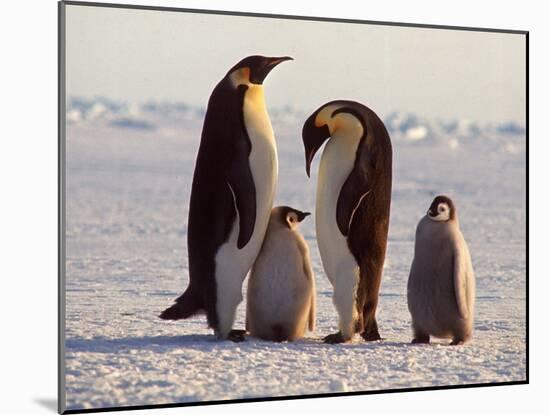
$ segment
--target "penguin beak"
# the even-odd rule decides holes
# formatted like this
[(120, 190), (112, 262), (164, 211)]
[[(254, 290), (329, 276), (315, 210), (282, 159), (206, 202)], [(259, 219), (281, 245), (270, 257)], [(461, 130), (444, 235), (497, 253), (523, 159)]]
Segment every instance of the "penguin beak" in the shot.
[(318, 112), (314, 112), (306, 121), (303, 127), (302, 135), (305, 153), (306, 171), (309, 178), (310, 176), (310, 170), (312, 161), (317, 151), (330, 136), (330, 132), (328, 127), (326, 124), (320, 127), (315, 126), (315, 119)]
[(289, 56), (286, 56), (282, 57), (268, 58), (268, 62), (267, 66), (271, 67), (271, 69), (278, 65), (279, 64), (285, 61), (293, 60), (293, 58)]
[(273, 57), (265, 58), (264, 62), (258, 67), (252, 68), (252, 72), (250, 78), (250, 82), (257, 84), (262, 84), (264, 80), (274, 67), (281, 63), (286, 61), (293, 60), (293, 58), (289, 56), (282, 57)]
[(310, 215), (310, 212), (304, 212), (296, 211), (296, 212), (298, 219), (299, 222), (303, 221), (305, 218), (306, 217)]

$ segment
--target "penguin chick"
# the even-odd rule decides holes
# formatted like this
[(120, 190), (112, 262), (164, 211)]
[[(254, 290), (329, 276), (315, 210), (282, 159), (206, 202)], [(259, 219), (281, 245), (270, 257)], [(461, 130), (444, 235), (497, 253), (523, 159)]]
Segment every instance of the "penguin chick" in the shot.
[(475, 278), (468, 247), (460, 230), (456, 208), (452, 200), (445, 196), (436, 196), (426, 214), (420, 221), (417, 227), (414, 255), (408, 282), (408, 307), (412, 317), (413, 339), (412, 343), (429, 343), (431, 336), (452, 339), (452, 345), (462, 344), (470, 339), (472, 334), (475, 296)]
[(251, 270), (247, 293), (246, 326), (251, 335), (262, 339), (280, 342), (301, 339), (307, 328), (312, 332), (315, 328), (315, 282), (307, 244), (297, 228), (299, 223), (311, 213), (302, 212), (287, 206), (279, 206), (272, 209), (266, 235), (259, 254)]

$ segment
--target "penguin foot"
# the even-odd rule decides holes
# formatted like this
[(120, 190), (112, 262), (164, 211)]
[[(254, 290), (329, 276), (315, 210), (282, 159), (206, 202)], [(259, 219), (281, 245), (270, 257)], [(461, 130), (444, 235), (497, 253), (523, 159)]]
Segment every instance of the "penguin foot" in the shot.
[(453, 341), (449, 344), (452, 345), (461, 345), (465, 344), (465, 341), (461, 339), (453, 339)]
[(427, 337), (416, 337), (412, 340), (411, 344), (428, 344), (430, 343), (430, 339), (428, 335)]
[(228, 335), (228, 340), (230, 340), (234, 342), (241, 342), (245, 341), (245, 338), (246, 330), (231, 330)]
[(367, 332), (361, 333), (362, 338), (367, 342), (374, 341), (382, 340), (381, 336), (380, 336), (378, 331), (373, 331), (375, 332)]
[(345, 339), (341, 333), (340, 330), (339, 332), (328, 335), (327, 336), (323, 338), (323, 342), (329, 344), (335, 344), (347, 342), (351, 339)]

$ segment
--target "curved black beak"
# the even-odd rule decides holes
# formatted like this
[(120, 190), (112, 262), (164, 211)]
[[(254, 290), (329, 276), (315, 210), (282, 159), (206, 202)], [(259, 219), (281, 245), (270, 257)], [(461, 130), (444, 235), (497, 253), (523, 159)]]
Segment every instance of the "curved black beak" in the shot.
[(293, 58), (289, 56), (285, 56), (283, 57), (276, 57), (268, 58), (268, 65), (272, 67), (272, 68), (281, 63), (285, 61), (293, 60)]
[(304, 212), (296, 211), (296, 212), (298, 219), (299, 222), (303, 221), (305, 218), (306, 217), (310, 215), (310, 212)]
[(262, 84), (265, 79), (270, 72), (275, 67), (279, 64), (286, 61), (293, 60), (293, 58), (289, 56), (285, 56), (283, 57), (270, 57), (264, 58), (263, 62), (259, 63), (259, 67), (252, 68), (250, 77), (250, 81), (256, 84)]
[(327, 125), (325, 124), (319, 127), (315, 126), (315, 121), (318, 111), (315, 111), (306, 121), (303, 127), (302, 135), (305, 153), (306, 171), (309, 178), (310, 176), (310, 171), (311, 163), (317, 151), (330, 136), (330, 131)]

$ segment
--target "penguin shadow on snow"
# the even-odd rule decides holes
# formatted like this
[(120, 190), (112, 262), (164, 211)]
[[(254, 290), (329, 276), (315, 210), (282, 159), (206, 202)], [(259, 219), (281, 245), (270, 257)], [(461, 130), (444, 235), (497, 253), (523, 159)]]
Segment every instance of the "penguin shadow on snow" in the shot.
[(413, 344), (406, 342), (381, 340), (373, 342), (367, 342), (357, 339), (347, 343), (333, 344), (323, 343), (322, 336), (316, 337), (307, 337), (291, 342), (276, 342), (260, 339), (246, 334), (244, 342), (235, 343), (230, 341), (219, 342), (214, 334), (199, 335), (195, 334), (188, 335), (127, 337), (111, 339), (99, 337), (91, 339), (70, 339), (65, 342), (66, 352), (106, 353), (115, 353), (132, 350), (139, 350), (168, 352), (176, 350), (192, 350), (201, 351), (206, 353), (218, 351), (222, 349), (227, 350), (265, 351), (282, 352), (293, 350), (304, 352), (315, 352), (329, 349), (342, 350), (373, 350), (397, 348), (401, 349), (414, 348), (435, 348), (449, 345), (448, 341), (438, 339), (428, 344)]
[(245, 342), (241, 343), (243, 346), (248, 344), (254, 347), (259, 347), (264, 350), (268, 348), (271, 350), (277, 350), (286, 351), (294, 349), (303, 352), (313, 352), (331, 349), (332, 350), (357, 350), (363, 349), (367, 350), (397, 347), (402, 348), (410, 345), (410, 342), (401, 342), (387, 341), (383, 340), (370, 342), (365, 342), (358, 338), (347, 343), (329, 344), (323, 342), (323, 336), (305, 337), (295, 341), (274, 342), (260, 339), (247, 335)]
[(165, 336), (167, 335), (155, 336), (129, 337), (111, 339), (99, 337), (91, 339), (70, 339), (65, 342), (66, 351), (71, 352), (112, 353), (138, 349), (143, 350), (158, 351), (160, 347), (163, 352), (174, 350), (198, 350), (206, 352), (210, 352), (219, 349), (222, 344), (235, 347), (235, 343), (231, 342), (220, 343), (213, 334), (200, 335), (194, 334), (187, 335)]

